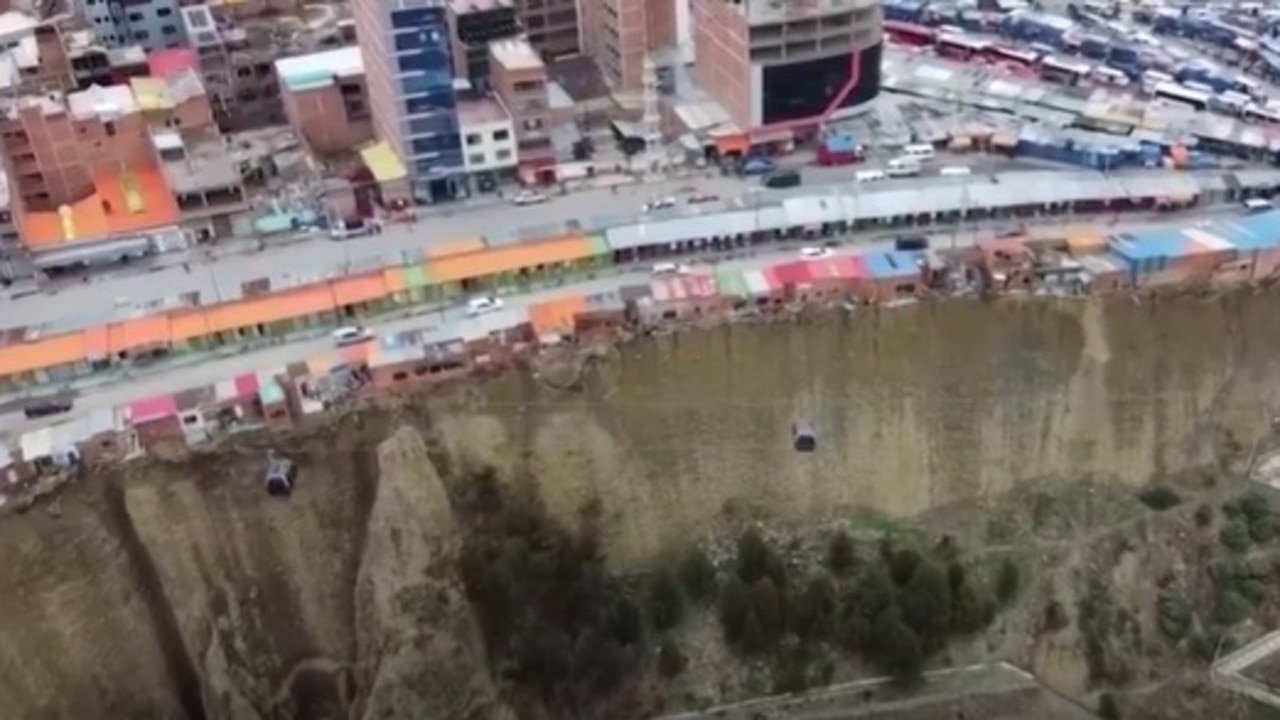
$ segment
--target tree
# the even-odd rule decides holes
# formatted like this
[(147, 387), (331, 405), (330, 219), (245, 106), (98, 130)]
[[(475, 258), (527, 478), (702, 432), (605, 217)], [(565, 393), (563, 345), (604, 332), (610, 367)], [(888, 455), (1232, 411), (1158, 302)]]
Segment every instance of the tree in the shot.
[(609, 624), (613, 637), (623, 646), (635, 645), (640, 641), (643, 635), (643, 621), (641, 611), (633, 601), (626, 597), (619, 597), (614, 602), (609, 617)]
[(687, 660), (677, 644), (672, 639), (666, 639), (660, 647), (658, 657), (658, 668), (662, 676), (669, 679), (677, 676), (686, 668)]
[(738, 574), (742, 581), (748, 584), (753, 584), (769, 572), (773, 554), (771, 549), (757, 530), (753, 528), (744, 532), (739, 538), (737, 545), (737, 564)]
[(1103, 692), (1099, 698), (1098, 715), (1101, 720), (1120, 720), (1121, 716), (1115, 696), (1109, 692)]
[(921, 647), (928, 651), (941, 646), (951, 625), (951, 591), (946, 571), (941, 564), (931, 559), (924, 559), (918, 563), (909, 581), (899, 593), (898, 605), (901, 609), (903, 621), (911, 628), (918, 637)]
[(683, 619), (684, 601), (679, 588), (673, 577), (667, 571), (659, 570), (652, 579), (649, 591), (649, 612), (654, 628), (661, 631), (675, 626)]
[(829, 575), (821, 574), (812, 577), (798, 596), (794, 600), (787, 614), (788, 624), (791, 630), (801, 638), (814, 639), (830, 635), (833, 628), (833, 623), (837, 608), (837, 591), (834, 583)]
[(763, 642), (766, 647), (773, 647), (781, 637), (784, 630), (783, 600), (779, 590), (770, 577), (762, 577), (752, 586), (752, 607), (753, 613), (759, 623)]
[(1247, 521), (1237, 515), (1224, 523), (1219, 532), (1219, 539), (1222, 545), (1234, 552), (1242, 552), (1247, 549), (1250, 543), (1250, 538)]
[(921, 560), (919, 553), (908, 548), (894, 550), (889, 563), (889, 573), (895, 585), (902, 587), (910, 580)]
[(985, 593), (965, 582), (953, 591), (951, 627), (957, 634), (966, 635), (976, 633), (985, 627), (994, 615), (994, 601)]
[(831, 572), (839, 576), (845, 576), (853, 570), (856, 562), (856, 553), (852, 539), (846, 531), (840, 529), (831, 539), (828, 549), (827, 558), (827, 566)]
[(1018, 566), (1012, 558), (1005, 558), (1002, 562), (997, 573), (996, 590), (996, 597), (1002, 605), (1008, 605), (1017, 595), (1020, 585), (1020, 572)]
[(769, 645), (763, 629), (754, 609), (750, 608), (747, 613), (741, 637), (741, 647), (747, 654), (757, 654), (767, 649)]
[(680, 579), (685, 591), (692, 600), (699, 602), (706, 600), (716, 588), (716, 570), (707, 555), (701, 548), (695, 547), (682, 560), (679, 571)]
[(910, 627), (900, 621), (888, 622), (882, 632), (883, 636), (879, 643), (880, 649), (879, 661), (885, 671), (889, 672), (897, 681), (907, 683), (919, 679), (923, 665), (924, 656), (920, 640)]
[(741, 641), (745, 628), (747, 617), (751, 607), (751, 599), (746, 585), (738, 577), (734, 576), (729, 578), (722, 588), (720, 596), (720, 619), (727, 640), (731, 644)]
[(865, 566), (845, 596), (841, 607), (838, 632), (842, 642), (850, 650), (866, 649), (873, 641), (873, 632), (877, 617), (895, 605), (895, 590), (884, 563), (877, 561)]

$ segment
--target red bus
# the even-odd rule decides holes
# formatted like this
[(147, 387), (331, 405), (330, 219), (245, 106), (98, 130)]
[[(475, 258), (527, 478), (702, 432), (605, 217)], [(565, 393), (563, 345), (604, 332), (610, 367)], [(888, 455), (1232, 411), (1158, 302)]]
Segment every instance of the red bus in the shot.
[(935, 31), (928, 27), (890, 20), (884, 20), (883, 25), (883, 30), (890, 40), (899, 44), (921, 47), (934, 45), (935, 39)]
[(938, 56), (954, 60), (967, 62), (984, 56), (990, 43), (958, 35), (940, 35), (936, 41), (935, 51)]
[(987, 49), (987, 57), (994, 62), (1026, 68), (1033, 68), (1040, 58), (1040, 54), (1031, 50), (1023, 50), (997, 45), (990, 45)]

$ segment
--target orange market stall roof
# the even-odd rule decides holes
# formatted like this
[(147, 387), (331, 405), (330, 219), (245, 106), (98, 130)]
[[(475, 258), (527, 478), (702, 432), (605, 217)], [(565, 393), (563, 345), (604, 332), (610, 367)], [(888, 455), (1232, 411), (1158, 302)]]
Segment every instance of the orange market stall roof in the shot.
[(533, 269), (539, 266), (578, 261), (591, 256), (590, 238), (583, 236), (570, 236), (534, 243), (512, 244), (483, 251), (442, 258), (427, 265), (429, 277), (436, 282), (449, 282), (490, 276), (522, 269)]
[(389, 143), (382, 141), (369, 146), (360, 151), (360, 158), (378, 183), (404, 179), (407, 175), (407, 170)]
[(529, 307), (529, 318), (535, 334), (539, 335), (558, 332), (570, 332), (574, 329), (576, 318), (586, 312), (587, 306), (585, 296), (575, 296), (558, 298), (534, 304)]
[(113, 175), (102, 175), (95, 179), (95, 192), (82, 200), (54, 211), (26, 212), (19, 213), (19, 234), (25, 246), (33, 250), (43, 250), (76, 243), (104, 240), (116, 236), (156, 229), (176, 224), (180, 218), (179, 208), (160, 169), (152, 164)]
[(10, 376), (32, 371), (80, 362), (86, 359), (86, 344), (84, 332), (74, 332), (0, 346), (0, 376)]

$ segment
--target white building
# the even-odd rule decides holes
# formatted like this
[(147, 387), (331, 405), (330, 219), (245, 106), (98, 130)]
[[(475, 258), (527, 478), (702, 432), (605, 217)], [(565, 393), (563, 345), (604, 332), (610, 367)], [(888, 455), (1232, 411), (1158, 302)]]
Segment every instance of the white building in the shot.
[(499, 102), (491, 98), (461, 98), (457, 100), (458, 124), (465, 170), (473, 190), (488, 191), (493, 189), (498, 181), (515, 175), (518, 158), (513, 120)]
[(78, 5), (82, 14), (94, 30), (99, 41), (108, 48), (116, 48), (137, 44), (148, 50), (180, 47), (186, 44), (177, 0), (79, 0)]

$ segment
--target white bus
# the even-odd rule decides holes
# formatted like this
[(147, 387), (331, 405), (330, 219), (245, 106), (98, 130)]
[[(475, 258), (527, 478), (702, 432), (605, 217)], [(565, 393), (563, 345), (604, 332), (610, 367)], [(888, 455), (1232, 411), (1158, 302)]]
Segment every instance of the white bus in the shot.
[(1091, 71), (1091, 76), (1097, 83), (1118, 87), (1127, 87), (1130, 81), (1129, 77), (1121, 71), (1107, 66), (1096, 66)]
[(1243, 93), (1232, 91), (1226, 91), (1210, 97), (1210, 107), (1214, 110), (1226, 114), (1240, 115), (1246, 107), (1252, 103), (1251, 98)]
[(1205, 93), (1192, 90), (1175, 83), (1161, 83), (1155, 87), (1153, 95), (1157, 98), (1178, 102), (1189, 106), (1199, 111), (1205, 110), (1209, 104), (1210, 95)]
[(1273, 123), (1280, 123), (1280, 109), (1273, 105), (1260, 105), (1255, 103), (1249, 105), (1244, 108), (1241, 114), (1246, 119), (1258, 122)]
[(1173, 76), (1163, 72), (1155, 70), (1147, 70), (1142, 74), (1140, 78), (1143, 90), (1148, 94), (1154, 94), (1156, 87), (1164, 83), (1173, 83), (1175, 80)]

